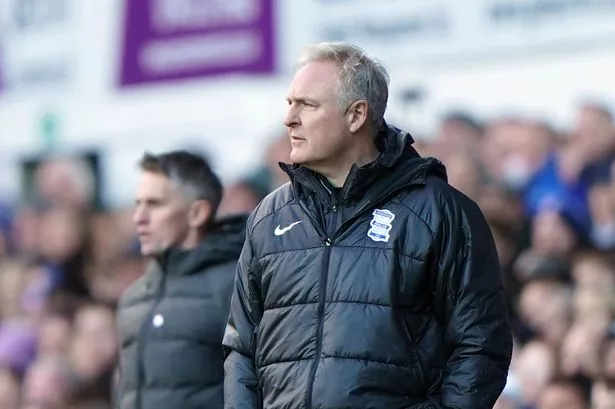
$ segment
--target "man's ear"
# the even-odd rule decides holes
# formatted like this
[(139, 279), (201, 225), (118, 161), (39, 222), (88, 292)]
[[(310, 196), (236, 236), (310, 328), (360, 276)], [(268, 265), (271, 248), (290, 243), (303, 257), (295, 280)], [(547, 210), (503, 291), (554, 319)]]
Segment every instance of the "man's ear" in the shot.
[(189, 213), (188, 222), (190, 227), (197, 229), (204, 227), (209, 221), (212, 216), (212, 207), (208, 201), (202, 200), (197, 200), (192, 203)]
[(368, 108), (367, 101), (363, 100), (356, 101), (349, 107), (347, 115), (348, 127), (350, 132), (354, 133), (361, 129), (367, 121), (368, 112)]

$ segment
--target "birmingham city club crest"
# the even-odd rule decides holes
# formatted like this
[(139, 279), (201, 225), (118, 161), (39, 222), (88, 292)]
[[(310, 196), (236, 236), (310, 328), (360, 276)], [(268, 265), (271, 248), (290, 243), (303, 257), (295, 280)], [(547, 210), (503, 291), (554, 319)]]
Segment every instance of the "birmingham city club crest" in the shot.
[(370, 228), (367, 234), (372, 240), (379, 242), (388, 242), (390, 237), (389, 233), (392, 227), (392, 221), (394, 220), (395, 216), (390, 210), (375, 209), (372, 213), (373, 217), (370, 223)]

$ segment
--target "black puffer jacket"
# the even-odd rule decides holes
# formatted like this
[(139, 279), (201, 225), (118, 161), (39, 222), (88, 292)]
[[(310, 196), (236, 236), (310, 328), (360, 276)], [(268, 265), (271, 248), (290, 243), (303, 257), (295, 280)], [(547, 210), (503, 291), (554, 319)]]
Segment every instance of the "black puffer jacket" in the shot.
[(234, 217), (219, 222), (206, 236), (197, 249), (190, 251), (171, 250), (152, 264), (144, 276), (135, 282), (123, 295), (118, 308), (118, 324), (121, 340), (120, 367), (121, 372), (118, 405), (119, 409), (223, 408), (223, 350), (221, 344), (228, 313), (237, 263), (245, 235), (245, 217)]
[(228, 356), (225, 362), (225, 408), (388, 408), (424, 408), (490, 409), (503, 389), (511, 356), (512, 342), (498, 260), (491, 232), (476, 204), (446, 184), (444, 166), (432, 159), (421, 159), (411, 145), (411, 136), (391, 127), (377, 138), (382, 154), (376, 162), (363, 168), (354, 167), (337, 198), (317, 175), (301, 167), (286, 167), (293, 181), (267, 196), (250, 217), (224, 342)]

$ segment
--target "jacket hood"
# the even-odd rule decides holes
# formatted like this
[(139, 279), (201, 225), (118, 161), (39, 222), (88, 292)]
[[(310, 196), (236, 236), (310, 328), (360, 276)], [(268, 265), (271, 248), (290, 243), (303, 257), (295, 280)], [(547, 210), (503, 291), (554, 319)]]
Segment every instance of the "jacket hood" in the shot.
[(245, 238), (245, 230), (247, 219), (247, 215), (242, 214), (221, 218), (215, 221), (211, 227), (206, 233), (200, 244), (194, 249), (189, 250), (175, 249), (171, 249), (166, 252), (156, 260), (165, 273), (173, 275), (187, 275), (197, 273), (215, 265), (221, 264), (238, 260)]

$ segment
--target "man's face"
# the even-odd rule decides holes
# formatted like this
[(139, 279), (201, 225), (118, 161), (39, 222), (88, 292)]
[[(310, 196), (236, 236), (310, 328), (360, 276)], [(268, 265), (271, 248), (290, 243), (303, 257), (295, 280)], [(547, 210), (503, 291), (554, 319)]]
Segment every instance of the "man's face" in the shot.
[(589, 155), (586, 159), (592, 159), (601, 157), (606, 152), (613, 148), (613, 123), (607, 114), (590, 106), (581, 108), (575, 127), (576, 141), (583, 153)]
[(556, 211), (547, 210), (541, 212), (536, 215), (533, 222), (532, 241), (532, 247), (539, 253), (545, 255), (562, 255), (570, 253), (576, 244), (577, 239), (574, 232), (566, 223), (561, 215)]
[(189, 211), (190, 207), (179, 188), (167, 177), (160, 173), (144, 171), (141, 176), (138, 186), (138, 191), (136, 199), (136, 207), (133, 218), (141, 247), (141, 253), (146, 256), (156, 255), (170, 247), (180, 245), (186, 238), (190, 229), (188, 222)]
[(66, 260), (78, 251), (82, 244), (82, 229), (81, 222), (77, 214), (65, 209), (54, 209), (46, 212), (40, 217), (39, 234), (39, 248), (42, 254), (47, 258), (53, 260)]
[(556, 356), (548, 345), (540, 341), (535, 341), (529, 343), (521, 350), (512, 363), (513, 370), (519, 381), (524, 400), (528, 402), (534, 402), (538, 396), (541, 390), (553, 376), (556, 360)]
[(288, 112), (283, 124), (288, 128), (291, 144), (290, 158), (292, 162), (316, 169), (334, 162), (352, 141), (345, 114), (341, 109), (337, 93), (339, 74), (339, 69), (335, 64), (327, 62), (311, 62), (302, 67), (295, 75), (290, 86), (288, 96)]
[(112, 366), (117, 348), (117, 344), (115, 331), (115, 323), (113, 314), (108, 309), (97, 307), (89, 307), (81, 310), (76, 314), (75, 321), (75, 335), (72, 340), (72, 356), (74, 368), (83, 376), (90, 377), (94, 377), (101, 374), (106, 369)]

